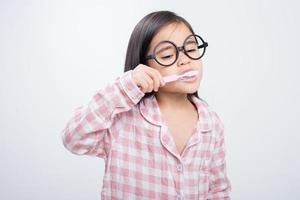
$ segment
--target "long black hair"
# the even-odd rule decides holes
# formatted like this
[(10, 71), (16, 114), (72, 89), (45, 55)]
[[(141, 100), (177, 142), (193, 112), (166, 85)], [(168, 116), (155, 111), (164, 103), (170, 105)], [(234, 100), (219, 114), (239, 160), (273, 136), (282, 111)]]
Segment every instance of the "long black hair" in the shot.
[[(127, 49), (125, 64), (124, 72), (132, 70), (140, 64), (146, 65), (146, 53), (148, 52), (150, 44), (152, 40), (159, 30), (168, 25), (172, 23), (184, 23), (194, 35), (194, 32), (191, 26), (183, 17), (179, 16), (175, 13), (170, 11), (156, 11), (158, 12), (153, 12), (147, 15), (141, 19), (135, 27), (130, 37)], [(186, 97), (191, 101), (192, 94), (193, 95), (200, 99), (197, 92), (190, 94)], [(153, 91), (149, 93), (146, 93), (142, 99), (153, 95), (157, 92)]]

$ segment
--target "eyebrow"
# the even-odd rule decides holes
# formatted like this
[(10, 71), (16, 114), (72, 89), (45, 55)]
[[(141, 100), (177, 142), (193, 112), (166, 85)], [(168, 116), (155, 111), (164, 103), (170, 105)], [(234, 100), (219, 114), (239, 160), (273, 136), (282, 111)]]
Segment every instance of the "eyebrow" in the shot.
[(186, 42), (186, 44), (195, 43), (197, 44), (197, 41), (193, 40), (190, 40)]

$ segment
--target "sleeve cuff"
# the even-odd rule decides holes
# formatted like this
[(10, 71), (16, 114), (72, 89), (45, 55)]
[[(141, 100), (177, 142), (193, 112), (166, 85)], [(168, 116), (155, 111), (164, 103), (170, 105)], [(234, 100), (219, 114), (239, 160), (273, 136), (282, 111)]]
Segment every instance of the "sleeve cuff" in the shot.
[(130, 99), (135, 103), (133, 104), (137, 104), (145, 94), (144, 94), (133, 80), (132, 77), (132, 70), (130, 70), (126, 72), (120, 77), (120, 82), (121, 86)]

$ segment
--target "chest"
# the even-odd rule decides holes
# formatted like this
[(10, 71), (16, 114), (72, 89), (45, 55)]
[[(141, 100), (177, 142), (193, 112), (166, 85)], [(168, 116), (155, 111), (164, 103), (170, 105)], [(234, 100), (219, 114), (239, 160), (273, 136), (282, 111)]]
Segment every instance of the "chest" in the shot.
[(165, 120), (168, 130), (172, 137), (177, 149), (177, 150), (180, 155), (183, 151), (186, 145), (193, 134), (193, 131), (196, 126), (198, 119), (197, 113), (193, 113), (185, 116), (175, 117), (167, 117)]

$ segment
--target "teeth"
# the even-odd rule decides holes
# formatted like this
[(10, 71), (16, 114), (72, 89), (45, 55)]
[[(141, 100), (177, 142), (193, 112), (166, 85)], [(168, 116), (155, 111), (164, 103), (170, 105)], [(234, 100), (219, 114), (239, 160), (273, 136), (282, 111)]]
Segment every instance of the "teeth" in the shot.
[(186, 76), (182, 77), (182, 79), (187, 79), (195, 77), (196, 76)]

